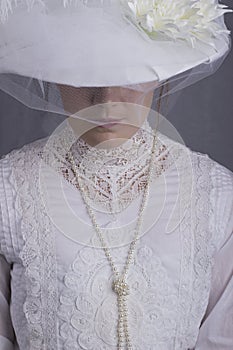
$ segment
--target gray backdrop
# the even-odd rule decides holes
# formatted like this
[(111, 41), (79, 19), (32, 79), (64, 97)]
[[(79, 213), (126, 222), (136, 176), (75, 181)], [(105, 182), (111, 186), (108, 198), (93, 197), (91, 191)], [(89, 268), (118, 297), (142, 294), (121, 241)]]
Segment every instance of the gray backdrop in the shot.
[[(232, 50), (218, 71), (213, 75), (188, 88), (183, 91), (173, 110), (169, 114), (168, 118), (180, 133), (185, 142), (191, 149), (209, 154), (214, 159), (227, 167), (233, 171), (233, 46)], [(233, 36), (233, 14), (229, 14), (225, 16), (227, 25)], [(224, 3), (233, 8), (233, 0), (225, 0)]]
[[(233, 49), (217, 73), (186, 89), (181, 93), (175, 105), (172, 110), (168, 115), (168, 119), (176, 128), (185, 142), (185, 144), (193, 150), (209, 154), (215, 160), (233, 170)], [(50, 119), (50, 125), (47, 125), (47, 117), (45, 113), (31, 110), (4, 93), (0, 91), (0, 155), (6, 154), (11, 150), (19, 147), (38, 138), (46, 136), (62, 118), (51, 114)], [(228, 14), (226, 17), (227, 26), (233, 33), (233, 15)], [(224, 3), (232, 7), (232, 0), (226, 0)]]

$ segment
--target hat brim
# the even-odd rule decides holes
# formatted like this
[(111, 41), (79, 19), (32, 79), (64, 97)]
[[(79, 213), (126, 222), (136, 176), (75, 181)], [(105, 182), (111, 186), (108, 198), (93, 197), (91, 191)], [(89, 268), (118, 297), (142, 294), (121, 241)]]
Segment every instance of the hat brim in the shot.
[(11, 15), (7, 23), (1, 26), (0, 47), (0, 72), (17, 74), (50, 82), (75, 86), (113, 86), (133, 84), (152, 81), (163, 81), (187, 71), (204, 63), (210, 64), (225, 54), (229, 48), (229, 42), (227, 38), (215, 39), (215, 48), (198, 41), (194, 49), (187, 42), (163, 40), (151, 40), (141, 33), (119, 14), (113, 18), (112, 14), (96, 8), (77, 9), (75, 12), (70, 9), (56, 9), (53, 13), (38, 12), (36, 8), (27, 13), (16, 12)]

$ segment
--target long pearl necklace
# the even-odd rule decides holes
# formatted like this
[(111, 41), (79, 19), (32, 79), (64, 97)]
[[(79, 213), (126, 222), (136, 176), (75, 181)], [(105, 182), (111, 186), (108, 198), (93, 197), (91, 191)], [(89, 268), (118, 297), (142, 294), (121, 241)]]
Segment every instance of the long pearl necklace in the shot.
[(141, 204), (136, 227), (135, 230), (135, 234), (134, 238), (130, 244), (125, 266), (124, 266), (122, 274), (120, 274), (114, 262), (109, 249), (105, 241), (100, 227), (96, 220), (95, 214), (92, 209), (87, 196), (80, 180), (79, 172), (71, 151), (67, 153), (77, 184), (91, 220), (99, 239), (103, 250), (111, 266), (114, 276), (112, 287), (113, 291), (117, 294), (118, 310), (118, 341), (117, 350), (124, 350), (126, 345), (126, 350), (131, 350), (133, 349), (128, 326), (128, 308), (127, 299), (130, 292), (129, 287), (126, 280), (130, 265), (133, 260), (133, 258), (135, 251), (135, 247), (138, 240), (141, 229), (143, 216), (148, 201), (149, 193), (149, 186), (153, 172), (156, 144), (157, 138), (154, 130), (153, 144), (152, 146), (148, 177)]

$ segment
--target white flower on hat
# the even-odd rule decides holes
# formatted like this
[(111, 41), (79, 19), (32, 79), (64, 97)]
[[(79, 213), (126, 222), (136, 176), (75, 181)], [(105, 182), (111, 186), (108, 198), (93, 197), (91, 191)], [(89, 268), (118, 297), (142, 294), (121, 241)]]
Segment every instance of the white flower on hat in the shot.
[(209, 45), (214, 46), (213, 38), (223, 35), (229, 34), (229, 31), (222, 28), (220, 24), (215, 20), (227, 12), (231, 12), (232, 10), (227, 9), (227, 6), (216, 3), (216, 0), (131, 0), (129, 1), (121, 0), (125, 12), (125, 16), (138, 27), (142, 29), (153, 39), (157, 39), (161, 34), (173, 40), (184, 40), (188, 42), (194, 47), (197, 40), (199, 40)]
[[(142, 31), (147, 33), (150, 38), (157, 40), (162, 36), (174, 41), (181, 40), (188, 42), (194, 47), (198, 40), (215, 47), (213, 39), (223, 35), (228, 35), (230, 32), (222, 27), (220, 22), (216, 20), (227, 12), (233, 11), (228, 9), (226, 5), (218, 4), (218, 0), (60, 0), (61, 6), (67, 7), (72, 4), (77, 5), (81, 3), (88, 6), (105, 6), (109, 1), (121, 3), (123, 14), (126, 18), (138, 28)], [(18, 4), (22, 5), (26, 5), (29, 11), (36, 4), (45, 9), (50, 0), (0, 0), (0, 21), (5, 22), (9, 15)]]

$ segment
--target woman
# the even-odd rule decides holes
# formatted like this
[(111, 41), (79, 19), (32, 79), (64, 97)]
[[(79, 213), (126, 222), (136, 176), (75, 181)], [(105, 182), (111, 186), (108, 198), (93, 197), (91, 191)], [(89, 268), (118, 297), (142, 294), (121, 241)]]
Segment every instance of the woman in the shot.
[[(150, 108), (153, 98), (165, 96), (167, 78), (175, 84), (175, 89), (187, 84), (201, 72), (207, 61), (213, 63), (225, 54), (229, 43), (222, 22), (214, 22), (225, 10), (209, 1), (207, 9), (201, 1), (196, 1), (190, 9), (190, 2), (178, 2), (167, 8), (168, 1), (158, 2), (151, 12), (147, 2), (129, 2), (127, 6), (116, 1), (104, 2), (88, 2), (65, 8), (53, 3), (47, 5), (46, 11), (40, 2), (25, 13), (22, 6), (15, 9), (6, 24), (1, 49), (5, 51), (0, 62), (2, 69), (2, 87), (32, 107), (62, 112), (68, 117), (49, 138), (40, 140), (12, 152), (1, 160), (1, 298), (0, 339), (1, 349), (156, 349), (231, 349), (233, 345), (231, 318), (232, 265), (230, 261), (233, 219), (232, 212), (232, 173), (206, 156), (193, 152), (158, 131), (158, 124), (167, 122)], [(158, 31), (152, 12), (157, 16), (162, 13), (156, 6), (163, 6), (166, 10), (164, 25)], [(17, 56), (10, 53), (16, 43), (18, 47)], [(15, 31), (15, 20), (20, 20), (20, 24)], [(177, 12), (182, 13), (179, 26)], [(167, 123), (167, 132), (174, 131)], [(208, 19), (210, 24), (205, 26), (203, 21)]]

